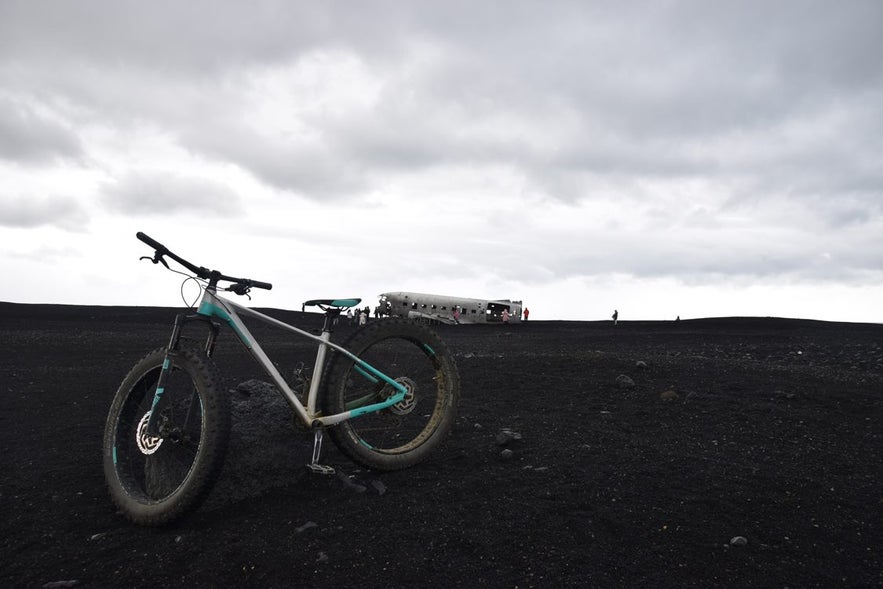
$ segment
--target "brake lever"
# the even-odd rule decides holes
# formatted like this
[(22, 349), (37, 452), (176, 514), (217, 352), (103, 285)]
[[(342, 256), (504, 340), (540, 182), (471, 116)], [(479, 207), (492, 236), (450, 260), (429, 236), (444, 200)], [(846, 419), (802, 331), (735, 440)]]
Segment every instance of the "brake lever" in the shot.
[(150, 261), (154, 264), (160, 263), (168, 269), (170, 269), (168, 264), (163, 257), (163, 254), (156, 250), (154, 257), (144, 256), (140, 257), (138, 261), (145, 260), (145, 259)]

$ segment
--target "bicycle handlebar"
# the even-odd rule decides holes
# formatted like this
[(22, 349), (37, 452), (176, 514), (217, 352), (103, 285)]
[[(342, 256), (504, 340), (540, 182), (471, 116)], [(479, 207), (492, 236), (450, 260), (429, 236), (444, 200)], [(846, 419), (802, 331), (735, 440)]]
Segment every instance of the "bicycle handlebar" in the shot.
[(166, 247), (144, 233), (139, 231), (136, 235), (137, 238), (143, 242), (149, 245), (159, 252), (161, 250), (167, 252), (169, 251)]
[[(162, 261), (162, 256), (168, 256), (192, 272), (198, 277), (210, 281), (211, 284), (215, 284), (220, 280), (236, 283), (229, 289), (238, 294), (244, 294), (251, 287), (268, 290), (272, 290), (272, 284), (256, 280), (240, 278), (224, 275), (217, 271), (210, 270), (204, 267), (197, 266), (173, 253), (164, 245), (142, 232), (137, 232), (136, 236), (139, 240), (152, 247), (155, 251), (154, 263)], [(243, 293), (235, 289), (236, 286), (240, 286), (240, 290), (244, 289)]]

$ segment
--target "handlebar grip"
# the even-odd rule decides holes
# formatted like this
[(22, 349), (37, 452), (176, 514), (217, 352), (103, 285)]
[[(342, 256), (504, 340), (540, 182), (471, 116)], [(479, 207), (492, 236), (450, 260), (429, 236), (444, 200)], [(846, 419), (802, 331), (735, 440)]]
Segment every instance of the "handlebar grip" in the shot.
[(251, 281), (251, 284), (253, 287), (267, 290), (271, 290), (272, 288), (272, 284), (258, 281)]
[(157, 241), (142, 232), (137, 232), (136, 237), (143, 242), (157, 250), (168, 251), (166, 247)]

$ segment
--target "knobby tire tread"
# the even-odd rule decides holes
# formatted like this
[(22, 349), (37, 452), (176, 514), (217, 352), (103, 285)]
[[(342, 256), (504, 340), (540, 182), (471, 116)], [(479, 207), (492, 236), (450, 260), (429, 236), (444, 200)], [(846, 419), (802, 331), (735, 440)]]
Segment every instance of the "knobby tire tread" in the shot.
[(197, 383), (204, 425), (196, 458), (184, 483), (171, 497), (159, 502), (145, 502), (131, 496), (122, 485), (117, 474), (112, 453), (116, 438), (117, 421), (128, 397), (141, 380), (162, 364), (167, 348), (157, 348), (141, 358), (126, 376), (116, 394), (109, 413), (105, 430), (103, 459), (105, 478), (112, 500), (127, 518), (135, 523), (147, 526), (161, 526), (170, 524), (197, 508), (206, 498), (220, 472), (228, 445), (230, 426), (230, 411), (229, 398), (219, 392), (221, 377), (213, 361), (201, 351), (187, 348), (179, 349), (174, 364), (187, 372)]
[[(445, 399), (438, 425), (421, 445), (405, 453), (389, 454), (374, 451), (361, 443), (351, 424), (362, 418), (357, 417), (327, 429), (328, 435), (343, 454), (359, 465), (379, 471), (393, 471), (410, 467), (424, 460), (445, 438), (453, 426), (459, 399), (459, 374), (453, 356), (444, 342), (434, 331), (423, 325), (407, 319), (390, 318), (372, 321), (353, 332), (341, 346), (358, 356), (373, 345), (383, 340), (399, 338), (431, 346), (444, 374), (445, 390)], [(323, 380), (327, 383), (320, 402), (324, 415), (339, 413), (345, 411), (344, 391), (352, 360), (335, 351), (329, 363)]]

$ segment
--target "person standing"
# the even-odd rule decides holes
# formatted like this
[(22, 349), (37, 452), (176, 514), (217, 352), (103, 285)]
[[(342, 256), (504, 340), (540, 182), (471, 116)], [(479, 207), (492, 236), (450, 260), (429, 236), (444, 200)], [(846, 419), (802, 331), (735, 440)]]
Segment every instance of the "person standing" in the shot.
[(501, 317), (502, 321), (505, 325), (509, 323), (510, 314), (508, 309), (504, 308), (501, 313)]
[(523, 311), (523, 320), (526, 321), (528, 320), (529, 316), (529, 309), (527, 308), (526, 307)]
[(614, 325), (616, 325), (618, 320), (618, 310), (615, 309), (613, 314), (612, 317)]

